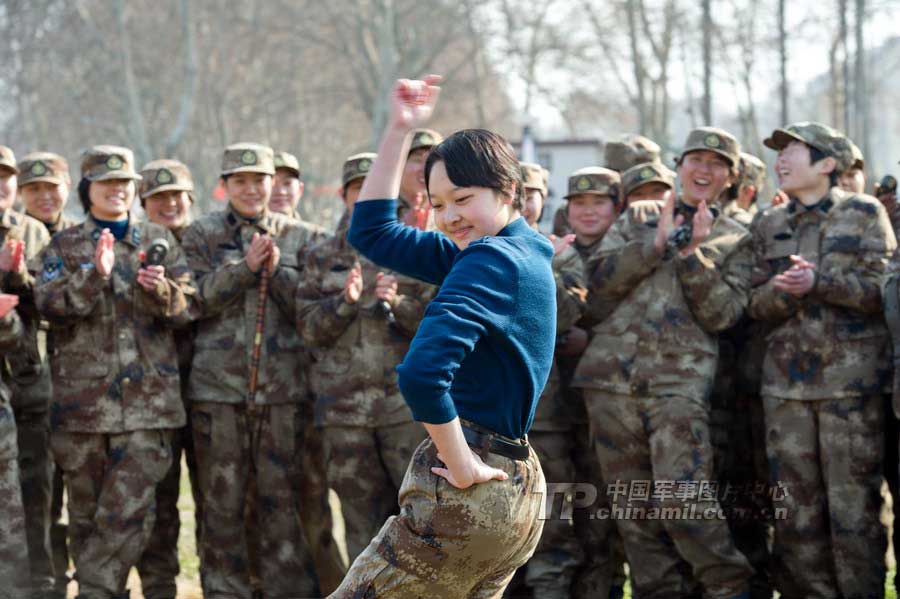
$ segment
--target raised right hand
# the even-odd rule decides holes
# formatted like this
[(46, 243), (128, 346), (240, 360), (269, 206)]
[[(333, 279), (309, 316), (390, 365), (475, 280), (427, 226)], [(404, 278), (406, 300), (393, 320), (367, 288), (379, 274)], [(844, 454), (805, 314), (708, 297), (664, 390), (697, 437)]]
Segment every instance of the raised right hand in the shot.
[(360, 299), (363, 289), (363, 279), (360, 265), (356, 264), (353, 269), (349, 272), (344, 284), (343, 296), (346, 303), (351, 304), (356, 304)]
[(683, 220), (683, 215), (674, 216), (675, 200), (675, 193), (669, 190), (665, 195), (664, 206), (658, 222), (654, 246), (656, 253), (660, 256), (664, 254), (667, 242), (670, 235), (673, 230), (682, 224)]
[(432, 116), (440, 91), (439, 84), (443, 77), (436, 75), (428, 75), (422, 80), (401, 79), (396, 82), (392, 93), (391, 106), (391, 125), (397, 128), (414, 129), (424, 124)]
[(101, 233), (96, 245), (94, 257), (94, 265), (96, 270), (104, 279), (108, 279), (112, 272), (115, 261), (114, 247), (115, 239), (113, 235), (108, 228), (104, 228)]
[(5, 317), (19, 304), (19, 298), (17, 295), (9, 294), (0, 294), (0, 319)]

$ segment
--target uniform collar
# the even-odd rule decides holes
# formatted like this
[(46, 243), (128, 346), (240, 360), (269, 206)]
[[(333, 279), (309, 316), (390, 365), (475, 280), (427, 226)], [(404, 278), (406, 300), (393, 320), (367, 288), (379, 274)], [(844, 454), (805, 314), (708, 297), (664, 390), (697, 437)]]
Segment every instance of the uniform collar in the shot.
[(834, 205), (833, 188), (827, 195), (822, 198), (815, 204), (807, 206), (795, 198), (791, 198), (791, 202), (788, 208), (789, 214), (794, 215), (798, 217), (804, 214), (817, 213), (827, 214)]
[(251, 219), (245, 217), (236, 212), (229, 202), (226, 212), (226, 221), (231, 228), (238, 228), (245, 225), (254, 226), (266, 233), (273, 234), (272, 213), (266, 208), (258, 217)]
[(4, 210), (0, 218), (0, 228), (10, 229), (19, 225), (23, 220), (22, 216), (11, 209)]
[[(142, 232), (140, 226), (135, 223), (134, 219), (129, 216), (128, 223), (125, 234), (121, 240), (117, 240), (128, 244), (136, 248), (141, 247)], [(94, 242), (98, 240), (102, 232), (103, 227), (99, 225), (90, 213), (82, 225), (83, 231), (84, 229)]]
[(527, 223), (524, 217), (520, 216), (516, 218), (516, 219), (509, 223), (497, 233), (497, 236), (513, 236), (522, 235), (528, 233), (534, 233), (534, 231)]

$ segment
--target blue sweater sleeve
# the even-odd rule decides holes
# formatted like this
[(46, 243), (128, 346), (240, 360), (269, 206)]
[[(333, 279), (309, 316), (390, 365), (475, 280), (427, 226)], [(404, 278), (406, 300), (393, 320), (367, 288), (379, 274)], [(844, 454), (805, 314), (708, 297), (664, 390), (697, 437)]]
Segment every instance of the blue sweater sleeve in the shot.
[(509, 257), (489, 242), (475, 242), (463, 250), (439, 291), (428, 307), (404, 361), (397, 367), (399, 387), (413, 414), (414, 420), (432, 424), (443, 424), (456, 417), (457, 411), (450, 393), (454, 378), (462, 363), (472, 351), (478, 341), (493, 331), (505, 329), (516, 302), (518, 283), (518, 270)]
[(377, 264), (415, 278), (440, 286), (450, 269), (459, 251), (455, 244), (441, 233), (421, 230), (397, 222), (396, 200), (370, 200), (355, 204), (348, 236), (350, 243), (365, 256)]

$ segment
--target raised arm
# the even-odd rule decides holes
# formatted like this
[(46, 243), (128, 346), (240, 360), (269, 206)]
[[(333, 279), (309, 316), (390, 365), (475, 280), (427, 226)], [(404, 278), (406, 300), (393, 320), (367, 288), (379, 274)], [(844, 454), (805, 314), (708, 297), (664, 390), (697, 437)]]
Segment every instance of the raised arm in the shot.
[(440, 284), (448, 272), (458, 251), (455, 245), (440, 233), (423, 231), (397, 223), (395, 202), (386, 200), (398, 197), (401, 177), (410, 142), (410, 132), (427, 121), (434, 109), (440, 90), (438, 76), (429, 76), (423, 81), (399, 80), (392, 90), (390, 119), (379, 146), (377, 157), (367, 175), (354, 208), (348, 239), (361, 253), (379, 265), (434, 284)]

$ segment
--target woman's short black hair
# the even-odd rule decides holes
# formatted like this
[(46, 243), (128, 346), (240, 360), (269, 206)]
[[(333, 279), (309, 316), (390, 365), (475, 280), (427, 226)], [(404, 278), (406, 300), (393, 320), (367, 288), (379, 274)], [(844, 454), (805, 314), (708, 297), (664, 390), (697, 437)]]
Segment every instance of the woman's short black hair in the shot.
[(522, 210), (524, 203), (524, 187), (519, 162), (512, 147), (502, 136), (484, 129), (467, 129), (456, 132), (432, 149), (425, 162), (425, 175), (426, 189), (429, 189), (430, 175), (433, 165), (438, 162), (444, 162), (448, 177), (453, 184), (460, 187), (484, 187), (504, 192), (514, 183), (516, 187), (512, 205), (517, 210)]
[[(829, 155), (822, 151), (812, 146), (808, 146), (810, 157), (810, 165), (814, 164), (819, 161), (829, 157)], [(830, 182), (830, 186), (833, 187), (838, 186), (839, 174), (836, 166), (829, 174)]]
[(89, 214), (91, 204), (89, 194), (89, 192), (91, 181), (86, 178), (82, 178), (79, 183), (77, 189), (79, 199), (85, 214)]

